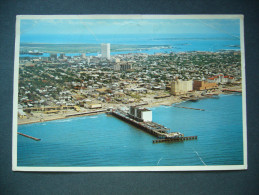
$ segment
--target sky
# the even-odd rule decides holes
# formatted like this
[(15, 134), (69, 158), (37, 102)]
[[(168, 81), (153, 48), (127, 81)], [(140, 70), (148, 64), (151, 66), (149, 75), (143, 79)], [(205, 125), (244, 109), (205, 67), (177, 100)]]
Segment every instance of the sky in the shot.
[[(37, 36), (45, 35), (45, 37), (48, 35), (59, 36), (68, 35), (71, 37), (74, 35), (81, 35), (90, 36), (97, 39), (102, 35), (115, 35), (137, 34), (141, 35), (148, 34), (152, 35), (167, 34), (223, 34), (231, 36), (238, 35), (240, 30), (240, 23), (239, 19), (21, 19), (20, 24), (20, 28), (21, 42), (27, 42), (31, 37), (35, 37), (32, 40), (37, 42)], [(38, 41), (43, 43), (43, 40)]]
[(67, 19), (37, 19), (33, 20), (23, 19), (21, 21), (21, 28), (20, 30), (21, 34), (93, 34), (146, 34), (154, 33), (163, 34), (169, 34), (192, 33), (218, 33), (222, 32), (231, 33), (239, 33), (239, 19), (214, 19), (210, 20), (206, 19), (163, 19), (165, 20), (157, 19), (138, 19), (133, 20), (125, 19), (111, 19), (107, 20), (101, 19), (84, 19), (73, 19), (75, 20)]

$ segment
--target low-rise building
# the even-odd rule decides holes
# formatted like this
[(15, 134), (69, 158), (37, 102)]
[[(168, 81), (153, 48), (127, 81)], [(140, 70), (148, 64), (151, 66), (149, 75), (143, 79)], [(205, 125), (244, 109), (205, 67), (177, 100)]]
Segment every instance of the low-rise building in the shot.
[(21, 109), (18, 109), (18, 114), (19, 118), (26, 118), (27, 116), (25, 112)]
[(225, 76), (222, 74), (218, 74), (218, 75), (208, 78), (208, 79), (207, 81), (211, 83), (215, 82), (215, 83), (219, 84), (218, 83), (222, 84), (235, 82), (234, 81), (234, 77), (226, 75)]
[(91, 109), (102, 108), (102, 104), (96, 103), (94, 104), (89, 104), (89, 108)]

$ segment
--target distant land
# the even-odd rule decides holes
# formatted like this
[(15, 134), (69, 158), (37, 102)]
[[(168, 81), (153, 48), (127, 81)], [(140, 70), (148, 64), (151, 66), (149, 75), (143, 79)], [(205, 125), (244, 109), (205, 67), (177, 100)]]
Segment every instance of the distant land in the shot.
[[(101, 47), (100, 44), (54, 44), (34, 43), (21, 43), (20, 46), (20, 50), (21, 52), (25, 52), (31, 50), (37, 50), (41, 52), (48, 53), (63, 53), (61, 52), (68, 53), (95, 53), (100, 52)], [(152, 49), (157, 48), (172, 48), (172, 46), (168, 45), (131, 45), (115, 44), (111, 44), (111, 52), (127, 51), (144, 50)]]

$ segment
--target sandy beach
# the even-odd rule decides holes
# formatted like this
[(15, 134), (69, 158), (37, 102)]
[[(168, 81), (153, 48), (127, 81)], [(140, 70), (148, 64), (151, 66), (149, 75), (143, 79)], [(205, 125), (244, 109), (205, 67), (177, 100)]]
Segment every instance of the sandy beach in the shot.
[[(94, 115), (102, 113), (104, 113), (106, 109), (111, 108), (111, 107), (115, 109), (118, 108), (127, 107), (133, 105), (137, 105), (145, 102), (148, 104), (143, 106), (149, 108), (165, 105), (166, 106), (171, 106), (172, 104), (179, 103), (185, 101), (187, 101), (182, 99), (183, 96), (179, 95), (180, 96), (172, 96), (164, 98), (158, 99), (154, 99), (154, 96), (148, 97), (146, 97), (144, 102), (128, 104), (116, 104), (104, 103), (102, 109), (95, 109), (97, 110), (91, 109), (81, 108), (80, 112), (73, 110), (60, 111), (59, 113), (47, 114), (46, 114), (42, 112), (34, 112), (31, 114), (29, 114), (27, 118), (18, 118), (18, 125), (36, 123), (62, 119), (73, 117), (76, 117), (90, 115)], [(191, 96), (199, 99), (204, 98), (206, 98), (206, 96), (202, 96), (202, 91), (193, 91), (188, 94), (188, 96)], [(212, 94), (218, 95), (223, 94), (228, 94), (231, 92), (222, 92), (222, 86), (217, 89), (209, 91), (211, 95)], [(240, 90), (241, 92), (242, 88), (241, 85), (235, 85), (237, 86), (233, 86), (224, 88), (224, 89), (235, 90)], [(93, 111), (97, 111), (94, 114)]]

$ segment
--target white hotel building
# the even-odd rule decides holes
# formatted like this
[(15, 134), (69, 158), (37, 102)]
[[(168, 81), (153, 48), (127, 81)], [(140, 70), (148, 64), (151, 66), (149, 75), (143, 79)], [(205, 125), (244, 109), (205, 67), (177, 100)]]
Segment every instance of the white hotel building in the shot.
[(141, 120), (145, 122), (152, 122), (152, 111), (148, 109), (144, 108), (142, 108), (135, 106), (130, 106), (130, 108), (129, 112), (130, 116), (136, 119), (137, 119)]
[(105, 43), (101, 44), (101, 52), (102, 58), (110, 59), (110, 43)]

